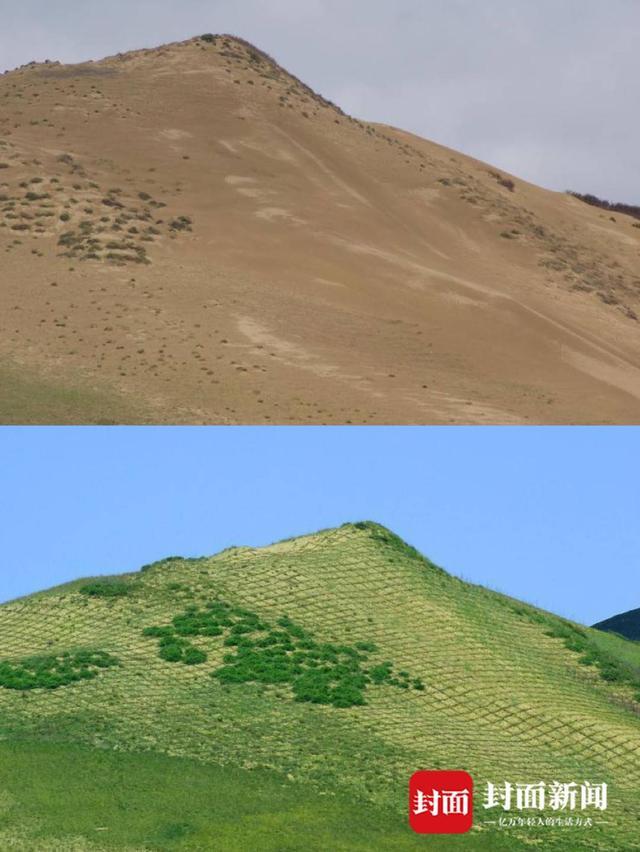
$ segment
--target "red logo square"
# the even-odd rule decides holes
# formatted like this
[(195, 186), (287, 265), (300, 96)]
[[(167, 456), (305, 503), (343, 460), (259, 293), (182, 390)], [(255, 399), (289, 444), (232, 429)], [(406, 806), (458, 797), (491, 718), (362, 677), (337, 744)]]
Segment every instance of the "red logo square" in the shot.
[(467, 772), (456, 770), (446, 771), (417, 771), (411, 776), (409, 784), (409, 822), (414, 832), (428, 834), (454, 834), (467, 832), (471, 828), (473, 820), (473, 780)]

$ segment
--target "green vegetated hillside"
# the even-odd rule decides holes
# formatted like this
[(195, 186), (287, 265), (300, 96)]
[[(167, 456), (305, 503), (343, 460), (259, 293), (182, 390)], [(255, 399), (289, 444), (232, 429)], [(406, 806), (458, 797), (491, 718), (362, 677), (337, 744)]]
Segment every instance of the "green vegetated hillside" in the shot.
[[(165, 849), (470, 849), (626, 850), (638, 848), (640, 753), (640, 645), (569, 622), (447, 574), (378, 524), (361, 522), (257, 549), (238, 547), (201, 559), (170, 558), (144, 567), (139, 573), (79, 581), (3, 605), (0, 615), (0, 847), (30, 850)], [(592, 828), (549, 827), (497, 828), (498, 811), (485, 811), (477, 800), (475, 827), (468, 836), (424, 838), (408, 829), (406, 792), (409, 775), (417, 769), (467, 769), (481, 791), (487, 782), (608, 782), (610, 809), (593, 812)]]

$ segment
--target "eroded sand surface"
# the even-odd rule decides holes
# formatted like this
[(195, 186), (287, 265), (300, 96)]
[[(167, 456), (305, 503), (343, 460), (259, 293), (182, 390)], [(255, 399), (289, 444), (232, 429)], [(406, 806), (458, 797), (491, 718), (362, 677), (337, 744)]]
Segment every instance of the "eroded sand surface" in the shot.
[(77, 382), (142, 405), (157, 422), (268, 423), (638, 423), (640, 419), (640, 232), (632, 218), (610, 215), (563, 194), (549, 192), (516, 179), (511, 191), (492, 167), (392, 128), (357, 122), (327, 103), (258, 52), (231, 38), (211, 44), (195, 40), (78, 66), (34, 65), (0, 76), (0, 362), (70, 384)]

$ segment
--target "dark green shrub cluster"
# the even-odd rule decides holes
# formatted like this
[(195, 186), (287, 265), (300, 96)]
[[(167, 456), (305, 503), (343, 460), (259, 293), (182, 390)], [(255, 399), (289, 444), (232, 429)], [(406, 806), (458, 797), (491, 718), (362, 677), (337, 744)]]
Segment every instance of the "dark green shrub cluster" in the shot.
[(194, 665), (206, 662), (207, 658), (206, 653), (197, 648), (190, 642), (174, 635), (170, 634), (160, 637), (159, 650), (159, 656), (167, 662), (181, 662), (187, 665)]
[(92, 597), (104, 597), (108, 598), (123, 597), (129, 595), (133, 587), (130, 583), (118, 580), (113, 580), (106, 579), (102, 580), (96, 580), (82, 586), (79, 590), (82, 594)]
[(214, 34), (208, 33), (200, 36), (200, 40), (210, 43), (216, 44), (216, 37)]
[(188, 591), (189, 587), (183, 583), (177, 582), (169, 582), (166, 587), (168, 591)]
[(365, 690), (369, 684), (388, 684), (401, 688), (423, 690), (424, 686), (419, 679), (411, 679), (407, 672), (394, 673), (393, 665), (390, 661), (369, 667), (365, 665), (369, 660), (369, 654), (378, 650), (372, 642), (361, 642), (354, 646), (330, 643), (319, 643), (306, 631), (285, 615), (279, 619), (275, 628), (261, 625), (262, 634), (258, 636), (248, 635), (249, 631), (240, 632), (233, 626), (223, 644), (227, 646), (235, 646), (235, 652), (225, 655), (223, 666), (211, 675), (224, 683), (257, 682), (268, 684), (290, 683), (296, 700), (331, 705), (342, 708), (365, 704)]
[(21, 690), (28, 690), (40, 688), (53, 689), (79, 681), (92, 679), (96, 677), (100, 670), (118, 665), (118, 660), (104, 651), (79, 651), (74, 653), (66, 652), (57, 656), (42, 656), (26, 658), (16, 662), (0, 661), (0, 687)]
[(257, 614), (221, 601), (213, 601), (203, 609), (192, 606), (183, 613), (174, 617), (170, 625), (150, 627), (144, 630), (144, 635), (159, 638), (159, 656), (170, 662), (205, 662), (206, 654), (193, 646), (186, 637), (224, 637), (222, 644), (230, 649), (223, 659), (224, 664), (210, 675), (223, 683), (237, 683), (290, 684), (296, 700), (331, 705), (342, 708), (366, 704), (364, 694), (368, 686), (386, 684), (405, 689), (425, 690), (420, 678), (411, 678), (408, 672), (395, 673), (391, 661), (369, 666), (369, 655), (378, 650), (373, 642), (359, 642), (352, 646), (317, 642), (310, 634), (284, 614), (274, 626), (262, 621)]
[(200, 664), (207, 660), (206, 653), (195, 647), (186, 637), (202, 636), (207, 637), (217, 637), (223, 635), (225, 628), (230, 628), (233, 636), (259, 629), (265, 629), (255, 615), (240, 608), (234, 608), (224, 602), (214, 600), (204, 609), (199, 609), (195, 606), (190, 606), (182, 613), (174, 617), (170, 625), (147, 627), (142, 635), (159, 638), (159, 656), (169, 662), (181, 662), (189, 665)]

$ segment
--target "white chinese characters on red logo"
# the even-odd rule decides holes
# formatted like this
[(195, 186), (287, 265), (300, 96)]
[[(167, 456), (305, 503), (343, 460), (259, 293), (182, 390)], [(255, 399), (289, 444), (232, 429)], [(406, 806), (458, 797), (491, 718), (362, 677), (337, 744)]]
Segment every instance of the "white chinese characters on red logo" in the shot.
[(449, 834), (464, 833), (470, 829), (473, 821), (473, 780), (468, 773), (458, 770), (436, 771), (416, 771), (411, 777), (409, 787), (409, 820), (411, 826), (416, 833)]

